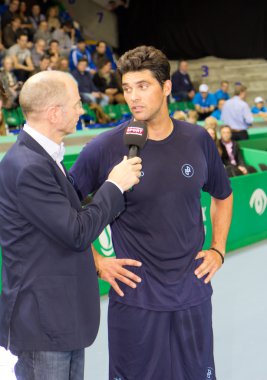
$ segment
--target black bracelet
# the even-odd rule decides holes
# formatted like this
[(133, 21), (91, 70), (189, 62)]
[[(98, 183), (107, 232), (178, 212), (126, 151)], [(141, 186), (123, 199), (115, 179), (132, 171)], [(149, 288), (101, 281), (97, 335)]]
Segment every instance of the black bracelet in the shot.
[(212, 250), (216, 252), (220, 255), (222, 262), (223, 265), (224, 263), (224, 255), (217, 249), (213, 247), (209, 248), (209, 250)]

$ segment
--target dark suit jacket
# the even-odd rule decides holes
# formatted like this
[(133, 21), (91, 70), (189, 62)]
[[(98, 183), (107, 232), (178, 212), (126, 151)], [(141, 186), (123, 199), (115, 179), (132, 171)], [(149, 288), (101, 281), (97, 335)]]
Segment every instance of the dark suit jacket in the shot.
[[(232, 150), (234, 155), (234, 157), (237, 163), (237, 166), (245, 166), (245, 163), (242, 156), (239, 144), (235, 141), (233, 141), (233, 146)], [(224, 143), (223, 145), (220, 139), (220, 143), (222, 151), (222, 156), (221, 156), (224, 166), (231, 165), (230, 159), (228, 155), (227, 151), (224, 145)]]
[(76, 192), (71, 184), (54, 161), (39, 144), (22, 130), (17, 140), (0, 164), (0, 243), (3, 255), (3, 290), (0, 299), (0, 345), (15, 350), (37, 350), (66, 351), (78, 349), (91, 345), (97, 334), (99, 323), (99, 293), (97, 277), (90, 245), (98, 236), (106, 225), (111, 222), (124, 208), (124, 199), (119, 189), (111, 183), (105, 182), (96, 194), (93, 201), (89, 206), (82, 208)]
[(178, 94), (181, 92), (185, 92), (187, 93), (193, 90), (193, 85), (191, 81), (190, 76), (187, 74), (183, 74), (178, 70), (174, 72), (171, 79), (172, 83), (172, 93), (173, 95)]

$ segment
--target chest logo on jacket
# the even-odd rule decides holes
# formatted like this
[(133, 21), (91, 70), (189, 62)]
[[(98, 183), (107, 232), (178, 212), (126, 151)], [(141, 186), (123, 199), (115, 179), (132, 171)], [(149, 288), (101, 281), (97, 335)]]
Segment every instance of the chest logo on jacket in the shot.
[(194, 174), (194, 167), (193, 169), (192, 165), (188, 164), (184, 164), (181, 169), (183, 175), (187, 178), (191, 178)]

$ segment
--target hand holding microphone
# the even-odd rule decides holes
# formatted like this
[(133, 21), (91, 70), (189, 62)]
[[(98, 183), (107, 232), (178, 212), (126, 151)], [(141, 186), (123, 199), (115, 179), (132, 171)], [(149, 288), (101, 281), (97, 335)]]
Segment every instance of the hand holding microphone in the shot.
[(138, 157), (141, 149), (143, 148), (147, 139), (147, 130), (146, 125), (142, 122), (137, 121), (133, 121), (125, 128), (124, 135), (124, 141), (125, 145), (129, 147), (128, 160), (126, 156), (125, 156), (122, 162), (113, 168), (108, 178), (110, 180), (114, 182), (121, 187), (124, 191), (128, 190), (132, 190), (132, 187), (140, 182), (141, 172), (142, 166), (141, 164), (142, 160)]
[(117, 184), (123, 191), (127, 191), (129, 189), (134, 185), (138, 184), (140, 180), (139, 180), (141, 173), (142, 166), (141, 163), (142, 162), (141, 158), (137, 157), (135, 157), (131, 159), (127, 159), (126, 155), (121, 162), (120, 164), (116, 165), (110, 173), (107, 179)]

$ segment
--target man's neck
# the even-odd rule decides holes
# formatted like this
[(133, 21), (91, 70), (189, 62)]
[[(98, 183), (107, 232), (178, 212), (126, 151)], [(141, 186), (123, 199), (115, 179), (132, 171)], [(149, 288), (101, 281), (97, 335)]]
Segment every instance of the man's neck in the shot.
[(62, 135), (57, 132), (55, 132), (51, 131), (51, 127), (50, 126), (40, 125), (39, 124), (34, 122), (28, 121), (27, 124), (32, 128), (50, 140), (54, 142), (59, 145), (63, 142), (64, 135)]
[(160, 116), (152, 120), (147, 122), (148, 134), (148, 139), (158, 141), (166, 139), (172, 132), (173, 130), (173, 123), (169, 115), (165, 115), (161, 117)]

